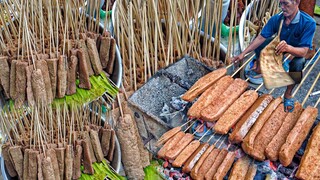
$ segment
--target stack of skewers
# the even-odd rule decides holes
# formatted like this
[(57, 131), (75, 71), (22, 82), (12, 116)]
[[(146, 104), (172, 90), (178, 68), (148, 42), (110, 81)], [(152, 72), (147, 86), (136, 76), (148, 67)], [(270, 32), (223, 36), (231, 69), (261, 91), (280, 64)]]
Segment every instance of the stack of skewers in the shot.
[[(39, 102), (46, 104), (52, 103), (55, 98), (61, 98), (78, 93), (82, 89), (88, 90), (102, 87), (109, 91), (111, 99), (114, 98), (117, 88), (106, 78), (114, 72), (116, 45), (115, 39), (111, 37), (110, 33), (106, 31), (106, 27), (102, 30), (99, 25), (99, 21), (96, 22), (93, 18), (87, 18), (82, 9), (86, 8), (84, 1), (63, 1), (63, 5), (56, 1), (24, 1), (18, 2), (9, 0), (1, 4), (0, 11), (10, 10), (12, 3), (17, 9), (15, 14), (15, 21), (9, 21), (8, 26), (4, 26), (1, 30), (0, 35), (0, 64), (1, 68), (0, 75), (0, 89), (6, 100), (10, 99), (14, 101), (15, 106), (18, 108), (27, 103), (30, 107)], [(89, 12), (92, 16), (99, 8), (97, 2)], [(4, 23), (1, 17), (0, 22)], [(95, 78), (91, 78), (94, 74)]]
[[(1, 130), (8, 139), (2, 147), (2, 151), (5, 164), (8, 174), (12, 177), (17, 177), (20, 179), (78, 179), (82, 176), (82, 172), (86, 174), (94, 174), (93, 163), (105, 161), (112, 162), (115, 150), (115, 143), (116, 139), (115, 132), (110, 125), (101, 121), (101, 111), (95, 113), (90, 110), (93, 107), (85, 106), (75, 106), (71, 107), (65, 106), (55, 108), (39, 106), (36, 106), (29, 110), (27, 114), (19, 115), (17, 111), (6, 112), (4, 111), (0, 112)], [(93, 103), (94, 108), (101, 109), (98, 103)], [(81, 172), (81, 166), (84, 166)]]

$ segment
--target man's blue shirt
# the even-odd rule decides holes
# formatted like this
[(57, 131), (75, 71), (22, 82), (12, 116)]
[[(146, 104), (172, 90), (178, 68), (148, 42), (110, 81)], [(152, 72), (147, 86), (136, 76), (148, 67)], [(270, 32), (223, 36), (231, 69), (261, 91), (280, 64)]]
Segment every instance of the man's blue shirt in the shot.
[[(312, 42), (315, 32), (316, 27), (316, 23), (314, 19), (303, 11), (298, 11), (298, 12), (295, 17), (288, 26), (283, 23), (282, 29), (280, 35), (280, 40), (284, 40), (290, 45), (294, 47), (307, 47), (311, 49), (312, 49)], [(281, 19), (285, 18), (284, 17), (282, 13), (280, 13), (271, 17), (270, 19), (264, 27), (261, 32), (261, 36), (265, 38), (269, 38), (276, 33), (277, 33), (279, 28)]]

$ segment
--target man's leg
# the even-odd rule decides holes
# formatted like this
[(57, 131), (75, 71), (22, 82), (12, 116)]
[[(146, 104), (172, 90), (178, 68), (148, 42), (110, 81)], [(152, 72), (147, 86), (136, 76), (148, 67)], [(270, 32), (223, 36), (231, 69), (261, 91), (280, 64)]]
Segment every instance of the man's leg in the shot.
[[(300, 83), (302, 79), (302, 71), (304, 67), (305, 63), (305, 58), (301, 58), (295, 57), (289, 64), (289, 74), (291, 78), (295, 81), (295, 84), (287, 86), (287, 88), (284, 95), (284, 98), (289, 99), (293, 98), (292, 97), (292, 92), (295, 86), (295, 85)], [(288, 106), (285, 105), (285, 111), (290, 111), (295, 107)]]

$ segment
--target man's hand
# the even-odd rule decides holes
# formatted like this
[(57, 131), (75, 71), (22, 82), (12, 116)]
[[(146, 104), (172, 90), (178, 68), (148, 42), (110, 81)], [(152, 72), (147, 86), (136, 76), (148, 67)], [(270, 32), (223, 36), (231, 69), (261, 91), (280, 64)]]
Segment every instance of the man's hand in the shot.
[(289, 50), (291, 46), (287, 44), (287, 42), (283, 40), (276, 46), (275, 51), (278, 56), (280, 53), (289, 52)]
[(242, 53), (240, 54), (239, 55), (232, 58), (232, 62), (234, 63), (238, 63), (238, 62), (243, 60), (244, 59), (244, 55)]

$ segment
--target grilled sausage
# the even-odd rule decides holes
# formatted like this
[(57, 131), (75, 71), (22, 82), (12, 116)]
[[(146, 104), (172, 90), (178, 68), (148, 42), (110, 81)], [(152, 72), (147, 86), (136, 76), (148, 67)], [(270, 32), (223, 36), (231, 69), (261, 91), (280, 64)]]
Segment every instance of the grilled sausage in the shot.
[(236, 125), (231, 134), (229, 137), (229, 140), (234, 143), (240, 143), (255, 123), (260, 115), (263, 111), (273, 99), (271, 95), (264, 94), (258, 98), (246, 113), (244, 114)]
[(294, 106), (295, 107), (294, 111), (286, 116), (282, 125), (275, 136), (274, 136), (272, 140), (268, 145), (265, 150), (265, 156), (272, 161), (277, 161), (278, 159), (279, 152), (282, 145), (284, 144), (289, 133), (296, 123), (302, 111), (302, 107), (300, 103), (296, 102)]
[[(178, 156), (173, 162), (172, 165), (174, 167), (181, 167), (198, 148), (200, 145), (200, 141), (196, 140), (192, 141)], [(170, 139), (167, 143), (172, 140)]]
[(258, 94), (257, 92), (253, 90), (249, 90), (242, 94), (226, 111), (221, 117), (215, 125), (214, 128), (215, 132), (219, 134), (227, 134), (230, 129), (235, 125), (242, 116), (251, 106), (256, 100), (258, 98)]
[[(79, 66), (79, 88), (88, 89), (88, 90), (91, 89), (91, 85), (89, 77), (90, 73), (89, 74), (88, 66), (87, 64), (85, 55), (84, 50), (80, 49), (77, 54)], [(90, 66), (91, 68), (91, 65)]]
[(6, 56), (0, 56), (0, 68), (1, 66), (0, 77), (1, 81), (0, 81), (4, 91), (3, 90), (6, 99), (9, 99), (10, 97), (10, 70), (8, 62), (8, 57)]
[(111, 129), (106, 129), (102, 128), (100, 131), (102, 132), (101, 145), (102, 151), (104, 156), (107, 156), (108, 155), (110, 142), (111, 136)]
[(46, 60), (48, 68), (49, 74), (51, 85), (52, 93), (52, 97), (54, 98), (56, 97), (57, 81), (57, 71), (58, 59), (56, 58), (52, 59), (48, 59)]
[(267, 146), (278, 131), (282, 124), (285, 118), (288, 113), (284, 111), (284, 107), (282, 103), (281, 103), (266, 122), (255, 139), (253, 151), (251, 154), (254, 158), (261, 161), (265, 159), (264, 151)]
[(190, 108), (188, 111), (188, 116), (190, 116), (196, 118), (201, 118), (201, 111), (210, 104), (217, 99), (234, 80), (231, 76), (227, 75), (228, 76), (225, 76), (220, 79), (204, 92), (198, 99)]
[(36, 62), (35, 60), (36, 66), (36, 68), (41, 70), (42, 73), (45, 86), (46, 93), (47, 97), (47, 103), (51, 103), (52, 102), (54, 98), (53, 98), (51, 85), (50, 76), (47, 63), (45, 60), (37, 60)]
[(233, 152), (228, 152), (228, 153), (223, 161), (219, 167), (213, 178), (215, 180), (223, 180), (224, 177), (230, 169), (234, 161), (235, 157), (235, 153)]
[(244, 156), (237, 160), (233, 166), (233, 167), (229, 176), (229, 180), (246, 180), (246, 175), (250, 165), (250, 159), (246, 156)]
[[(249, 132), (244, 139), (243, 143), (242, 144), (242, 148), (247, 154), (251, 154), (253, 150), (254, 142), (258, 134), (266, 121), (268, 120), (272, 113), (278, 106), (281, 102), (283, 100), (279, 97), (280, 98), (277, 98), (271, 102), (270, 103), (263, 111), (259, 116), (252, 128), (251, 128)], [(230, 134), (229, 141), (231, 137), (231, 135)], [(234, 140), (231, 141), (234, 142)]]
[(209, 146), (209, 144), (207, 143), (203, 143), (205, 144), (201, 144), (193, 154), (192, 154), (184, 165), (182, 169), (183, 172), (187, 173), (191, 172), (191, 171), (197, 162), (204, 153)]
[(16, 99), (16, 65), (18, 61), (16, 60), (12, 60), (10, 70), (10, 95), (11, 99), (14, 99), (12, 100)]
[(203, 180), (205, 177), (206, 171), (207, 173), (213, 164), (216, 158), (220, 152), (220, 150), (218, 149), (213, 149), (206, 159), (204, 161), (201, 166), (197, 172), (193, 170), (192, 170), (191, 174), (192, 178), (200, 180)]
[(162, 135), (158, 140), (156, 144), (157, 148), (158, 147), (163, 144), (167, 142), (170, 139), (181, 130), (181, 126), (180, 126), (173, 128)]
[[(38, 180), (44, 180), (43, 174), (42, 163), (44, 158), (44, 154), (42, 153), (40, 154), (38, 154), (37, 157), (37, 164), (38, 168), (37, 175)], [(27, 178), (29, 178), (28, 176)]]
[(57, 157), (56, 152), (53, 148), (49, 148), (47, 151), (47, 156), (49, 156), (51, 160), (54, 172), (55, 178), (56, 180), (60, 180), (60, 173), (58, 161)]
[(227, 73), (227, 70), (225, 68), (221, 68), (216, 70), (215, 70), (200, 78), (185, 94), (181, 97), (183, 100), (191, 102), (192, 101), (197, 97), (211, 86), (218, 80), (222, 77)]
[[(80, 39), (79, 42), (78, 46), (80, 47), (80, 50), (83, 54), (83, 59), (82, 57), (83, 62), (87, 65), (82, 65), (87, 67), (87, 72), (88, 76), (92, 76), (94, 73), (94, 72), (91, 65), (90, 58), (88, 53), (88, 49), (85, 41), (87, 38), (88, 37), (84, 37), (84, 39)], [(79, 60), (79, 57), (78, 58)]]
[(10, 145), (9, 143), (4, 143), (6, 144), (3, 144), (1, 148), (2, 148), (2, 155), (5, 163), (4, 163), (8, 173), (11, 177), (16, 177), (18, 175), (14, 167), (14, 165), (12, 161), (11, 160), (9, 151)]
[(65, 158), (65, 148), (55, 148), (56, 155), (59, 169), (59, 173), (60, 177), (61, 180), (64, 179), (64, 174)]
[(69, 95), (75, 94), (76, 92), (76, 76), (77, 72), (78, 58), (76, 56), (72, 55), (68, 63), (67, 80), (67, 90), (66, 94)]
[(47, 104), (47, 99), (45, 87), (44, 81), (41, 70), (39, 69), (35, 70), (33, 70), (32, 75), (32, 87), (33, 93), (37, 104), (38, 103), (42, 103)]
[(245, 179), (246, 180), (253, 180), (256, 174), (257, 169), (257, 165), (256, 165), (253, 163), (252, 162), (246, 174)]
[(108, 162), (109, 161), (112, 162), (114, 154), (115, 144), (115, 137), (116, 139), (115, 134), (115, 132), (112, 128), (111, 133), (110, 141), (108, 154), (107, 157)]
[(23, 168), (23, 178), (25, 179), (29, 179), (29, 152), (32, 150), (30, 149), (25, 149), (24, 153)]
[(82, 141), (83, 157), (83, 164), (84, 168), (83, 172), (87, 174), (94, 174), (94, 170), (92, 166), (93, 161), (92, 163), (91, 155), (89, 145), (89, 143), (85, 140)]
[(110, 44), (109, 57), (108, 64), (106, 68), (106, 72), (111, 75), (113, 73), (114, 65), (116, 54), (116, 40), (112, 38), (110, 40)]
[(318, 109), (310, 106), (308, 106), (301, 114), (294, 127), (290, 132), (286, 139), (286, 142), (283, 144), (279, 153), (279, 159), (282, 164), (282, 165), (287, 166), (291, 163), (295, 153), (300, 147), (307, 136), (318, 114)]
[(212, 180), (218, 169), (218, 168), (223, 161), (226, 157), (226, 156), (228, 153), (229, 152), (225, 149), (223, 149), (219, 152), (218, 156), (215, 159), (212, 165), (208, 171), (206, 172), (205, 177), (206, 180)]
[(193, 134), (187, 133), (186, 133), (182, 139), (173, 147), (169, 150), (166, 152), (165, 157), (166, 158), (170, 160), (172, 160), (176, 159), (176, 158), (187, 145), (192, 141), (194, 137)]
[[(9, 153), (11, 157), (14, 167), (18, 175), (19, 179), (23, 179), (23, 156), (21, 148), (21, 146), (14, 146), (9, 148)], [(36, 171), (34, 172), (37, 172), (37, 168)]]
[(99, 139), (98, 132), (94, 130), (91, 129), (90, 131), (90, 135), (91, 141), (95, 155), (97, 159), (97, 162), (103, 162), (101, 161), (105, 158), (104, 157), (101, 146)]
[(82, 149), (81, 145), (76, 145), (74, 157), (73, 162), (73, 174), (72, 179), (79, 179), (81, 176), (81, 171), (80, 169), (81, 165), (82, 153)]
[(208, 157), (210, 153), (214, 150), (215, 146), (213, 145), (211, 145), (200, 158), (192, 170), (191, 173), (190, 172), (192, 178), (194, 179), (198, 179), (198, 173), (200, 168), (203, 164), (204, 162)]
[(27, 97), (28, 104), (29, 106), (33, 106), (35, 105), (35, 101), (34, 96), (32, 89), (32, 77), (33, 65), (30, 65), (26, 67), (26, 71), (27, 83), (27, 89), (26, 87)]
[(87, 44), (88, 52), (90, 59), (91, 64), (93, 68), (95, 76), (96, 75), (100, 75), (98, 74), (102, 73), (102, 68), (101, 63), (99, 58), (99, 54), (97, 48), (95, 40), (90, 38), (87, 38)]
[(222, 94), (222, 95), (217, 98), (215, 102), (214, 100), (211, 105), (207, 106), (206, 108), (201, 111), (201, 117), (203, 120), (210, 121), (215, 121), (219, 119), (222, 115), (237, 98), (245, 91), (248, 86), (247, 82), (241, 79), (237, 78), (231, 84)]
[(58, 67), (57, 76), (58, 74), (57, 83), (57, 90), (56, 97), (59, 98), (63, 98), (65, 96), (67, 87), (67, 75), (66, 60), (66, 56), (61, 55), (58, 61)]
[[(88, 146), (89, 146), (90, 160), (91, 158), (92, 163), (96, 162), (97, 160), (95, 156), (91, 140), (90, 136), (88, 131), (83, 131), (82, 134), (82, 139), (86, 141)], [(89, 130), (90, 132), (90, 127)]]
[(99, 54), (100, 52), (100, 58), (101, 64), (103, 69), (107, 67), (109, 59), (109, 55), (110, 47), (111, 38), (107, 37), (101, 37), (101, 42), (100, 49)]
[(318, 124), (314, 129), (312, 134), (308, 142), (308, 144), (305, 151), (303, 156), (302, 157), (298, 170), (296, 174), (296, 177), (300, 179), (311, 179), (317, 174), (319, 174), (318, 170), (320, 159), (320, 124)]
[(73, 147), (72, 145), (68, 145), (66, 146), (65, 155), (65, 179), (72, 179), (73, 171), (73, 157), (74, 159)]
[(167, 151), (168, 151), (172, 148), (184, 137), (185, 133), (184, 132), (181, 132), (177, 133), (172, 139), (171, 138), (169, 142), (168, 140), (163, 147), (159, 150), (157, 154), (159, 158), (164, 158)]
[(54, 171), (52, 166), (52, 162), (50, 158), (51, 157), (44, 157), (42, 162), (43, 176), (45, 180), (55, 180), (55, 178)]
[(36, 160), (37, 160), (37, 156), (39, 155), (39, 151), (33, 150), (32, 149), (29, 153), (29, 166), (28, 170), (29, 176), (28, 174), (29, 179), (34, 180), (38, 179), (37, 178), (37, 173), (34, 173), (38, 171), (38, 164)]

